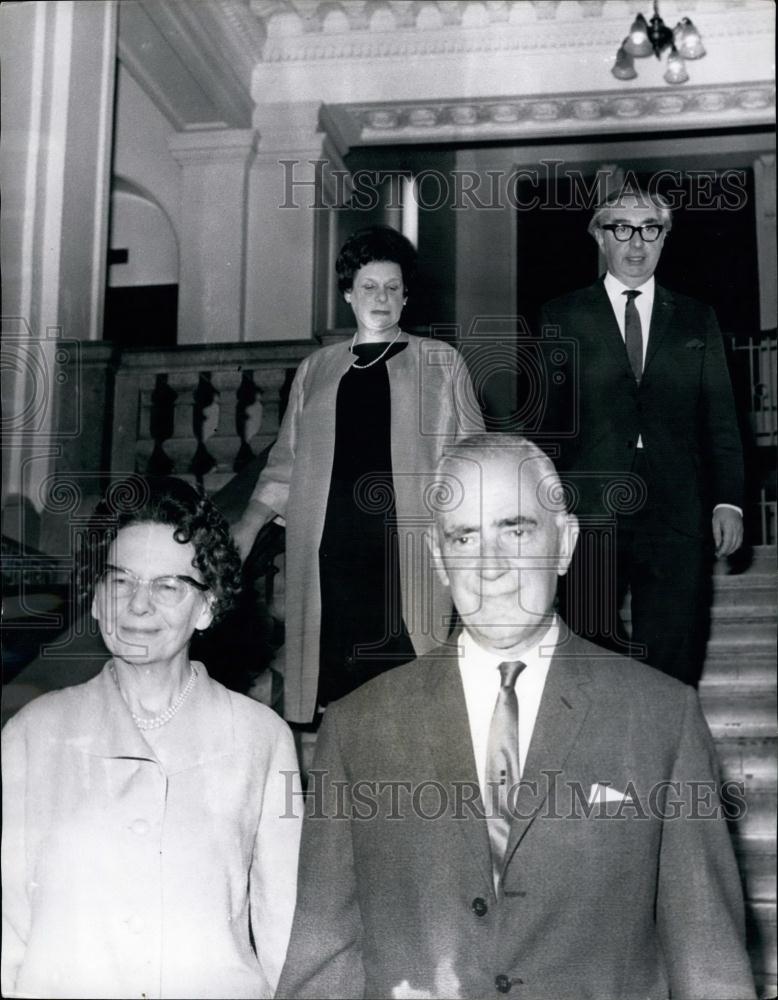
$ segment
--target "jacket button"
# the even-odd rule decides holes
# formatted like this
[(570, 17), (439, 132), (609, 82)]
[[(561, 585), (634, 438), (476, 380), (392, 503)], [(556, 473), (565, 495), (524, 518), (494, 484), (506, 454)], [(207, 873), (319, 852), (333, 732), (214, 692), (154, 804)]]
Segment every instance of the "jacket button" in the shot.
[(502, 993), (508, 993), (511, 989), (512, 984), (510, 978), (504, 974), (500, 974), (495, 979), (495, 985), (497, 990)]
[(471, 907), (476, 916), (481, 917), (485, 915), (488, 911), (488, 907), (484, 899), (480, 897), (476, 897), (472, 902)]
[(136, 819), (130, 826), (131, 831), (136, 834), (141, 836), (147, 834), (149, 830), (149, 823), (143, 819)]

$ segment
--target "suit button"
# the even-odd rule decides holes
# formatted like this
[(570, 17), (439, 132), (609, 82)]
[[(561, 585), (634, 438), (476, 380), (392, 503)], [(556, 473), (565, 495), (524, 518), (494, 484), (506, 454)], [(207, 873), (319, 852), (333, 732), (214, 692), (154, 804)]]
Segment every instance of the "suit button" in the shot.
[(481, 917), (485, 915), (488, 911), (488, 907), (484, 899), (480, 897), (476, 897), (472, 902), (471, 907), (476, 916)]
[(495, 979), (495, 985), (498, 991), (502, 993), (508, 993), (511, 989), (511, 980), (506, 974), (500, 974)]

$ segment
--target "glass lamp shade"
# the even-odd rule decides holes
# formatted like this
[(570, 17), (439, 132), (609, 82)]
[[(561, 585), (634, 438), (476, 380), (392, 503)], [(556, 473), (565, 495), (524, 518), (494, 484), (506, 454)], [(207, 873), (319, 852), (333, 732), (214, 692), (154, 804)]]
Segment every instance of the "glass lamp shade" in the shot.
[(667, 68), (663, 78), (669, 84), (681, 84), (688, 81), (689, 77), (686, 71), (684, 59), (680, 55), (674, 44), (667, 60)]
[(638, 14), (632, 25), (628, 36), (623, 43), (623, 48), (628, 55), (634, 57), (644, 57), (650, 55), (653, 50), (652, 46), (648, 33), (648, 24), (642, 14)]
[(625, 44), (622, 44), (617, 53), (616, 60), (611, 70), (612, 74), (618, 79), (625, 80), (634, 79), (638, 75), (634, 67), (634, 62), (633, 58), (626, 49)]
[(706, 53), (699, 33), (691, 20), (685, 17), (678, 24), (674, 30), (674, 43), (682, 58), (692, 60), (702, 58)]

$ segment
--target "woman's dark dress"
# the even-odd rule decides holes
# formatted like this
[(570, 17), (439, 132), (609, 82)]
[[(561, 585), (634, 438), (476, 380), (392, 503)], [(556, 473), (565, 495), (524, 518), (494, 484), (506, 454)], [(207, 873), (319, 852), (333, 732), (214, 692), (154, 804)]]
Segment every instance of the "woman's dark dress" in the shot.
[(320, 661), (318, 704), (323, 707), (388, 669), (414, 659), (415, 652), (403, 621), (390, 435), (391, 398), (387, 362), (406, 347), (408, 343), (394, 343), (380, 361), (375, 361), (387, 347), (386, 342), (355, 345), (353, 349), (358, 366), (376, 362), (367, 368), (350, 368), (341, 379), (337, 392), (335, 445), (329, 495), (319, 552), (321, 598)]

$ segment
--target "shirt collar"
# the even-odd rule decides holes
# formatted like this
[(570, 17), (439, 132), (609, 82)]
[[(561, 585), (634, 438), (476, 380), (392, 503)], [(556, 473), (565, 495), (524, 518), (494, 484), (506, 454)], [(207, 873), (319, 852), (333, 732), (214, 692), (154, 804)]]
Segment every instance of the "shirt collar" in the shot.
[[(630, 289), (618, 279), (610, 272), (607, 272), (604, 279), (604, 286), (611, 299), (619, 300), (619, 296)], [(654, 295), (655, 279), (653, 275), (642, 285), (638, 287), (634, 290), (650, 296)]]
[[(560, 626), (559, 618), (555, 616), (545, 634), (531, 647), (516, 658), (527, 665), (521, 676), (535, 674), (543, 674), (547, 672), (559, 638)], [(505, 655), (493, 652), (480, 646), (464, 628), (459, 639), (460, 660), (467, 670), (497, 670), (500, 664), (510, 658), (510, 654)]]

